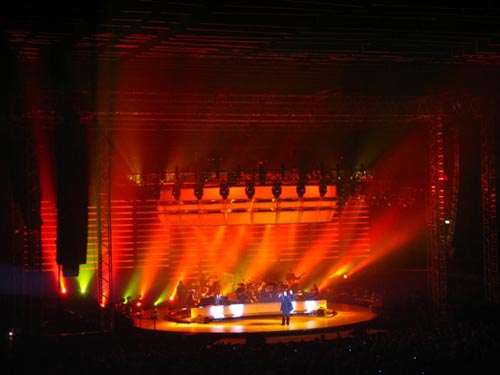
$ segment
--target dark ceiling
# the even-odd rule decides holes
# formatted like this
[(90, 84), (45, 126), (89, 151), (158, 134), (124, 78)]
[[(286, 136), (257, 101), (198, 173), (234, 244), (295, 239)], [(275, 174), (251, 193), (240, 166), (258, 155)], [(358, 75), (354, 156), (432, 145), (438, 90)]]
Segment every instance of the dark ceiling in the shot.
[[(9, 5), (1, 15), (8, 47), (17, 61), (26, 66), (23, 79), (28, 81), (32, 70), (50, 73), (37, 76), (36, 84), (43, 89), (59, 89), (72, 81), (71, 89), (80, 90), (79, 105), (93, 118), (113, 113), (122, 129), (195, 129), (199, 126), (227, 131), (234, 130), (229, 124), (238, 124), (238, 129), (260, 125), (267, 128), (310, 127), (335, 123), (363, 124), (368, 123), (406, 122), (409, 113), (412, 118), (434, 112), (419, 104), (409, 103), (407, 97), (429, 97), (453, 90), (464, 92), (492, 91), (499, 80), (500, 54), (500, 10), (494, 5), (483, 7), (477, 2), (435, 2), (432, 6), (417, 2), (411, 5), (396, 1), (377, 2), (283, 1), (182, 1), (129, 0), (123, 1), (66, 2), (62, 5), (35, 1)], [(95, 111), (93, 91), (101, 91), (100, 98), (115, 98), (108, 106)], [(42, 113), (47, 108), (40, 108), (37, 113), (43, 118), (51, 115)]]
[(169, 62), (173, 57), (199, 61), (204, 59), (305, 62), (316, 64), (329, 64), (333, 62), (422, 62), (456, 64), (471, 63), (500, 65), (500, 11), (496, 6), (481, 7), (480, 2), (469, 4), (457, 1), (444, 5), (425, 5), (420, 2), (409, 5), (399, 1), (377, 2), (373, 1), (351, 2), (311, 1), (205, 1), (187, 0), (179, 1), (130, 0), (126, 1), (68, 2), (56, 5), (49, 2), (22, 2), (18, 5), (8, 3), (11, 9), (3, 11), (2, 22), (15, 51), (28, 60), (37, 60), (49, 46), (64, 46), (80, 59), (95, 59), (102, 61)]

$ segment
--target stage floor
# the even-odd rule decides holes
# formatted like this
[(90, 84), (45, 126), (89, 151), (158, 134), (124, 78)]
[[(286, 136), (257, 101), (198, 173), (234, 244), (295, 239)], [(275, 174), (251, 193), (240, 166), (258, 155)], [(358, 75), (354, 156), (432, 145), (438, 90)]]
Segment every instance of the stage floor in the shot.
[(134, 318), (134, 327), (142, 330), (191, 335), (219, 335), (223, 337), (248, 337), (252, 335), (259, 335), (267, 338), (281, 336), (301, 335), (337, 332), (341, 330), (350, 329), (356, 326), (370, 321), (376, 318), (377, 314), (371, 311), (368, 307), (343, 304), (333, 304), (328, 306), (326, 316), (308, 315), (292, 315), (289, 326), (281, 326), (281, 315), (214, 320), (205, 323), (188, 321), (174, 321), (166, 319), (166, 311), (158, 310), (158, 319), (151, 319), (153, 311), (144, 311), (142, 319)]

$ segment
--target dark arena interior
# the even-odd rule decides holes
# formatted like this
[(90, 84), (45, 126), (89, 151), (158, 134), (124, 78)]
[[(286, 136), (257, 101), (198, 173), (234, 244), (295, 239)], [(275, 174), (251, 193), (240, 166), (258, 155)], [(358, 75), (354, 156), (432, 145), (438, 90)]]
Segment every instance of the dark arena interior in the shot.
[(360, 2), (294, 1), (105, 0), (67, 3), (31, 1), (1, 5), (1, 130), (0, 321), (2, 373), (88, 374), (96, 370), (154, 374), (228, 373), (241, 374), (395, 374), (484, 373), (499, 353), (498, 207), (496, 197), (499, 158), (500, 10), (493, 2)]

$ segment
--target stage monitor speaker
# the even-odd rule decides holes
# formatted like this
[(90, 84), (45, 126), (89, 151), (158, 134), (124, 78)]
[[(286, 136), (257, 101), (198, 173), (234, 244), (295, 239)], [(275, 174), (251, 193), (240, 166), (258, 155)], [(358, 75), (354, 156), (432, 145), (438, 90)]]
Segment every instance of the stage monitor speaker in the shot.
[(200, 315), (196, 316), (194, 320), (196, 323), (207, 324), (210, 322), (210, 317), (199, 314)]

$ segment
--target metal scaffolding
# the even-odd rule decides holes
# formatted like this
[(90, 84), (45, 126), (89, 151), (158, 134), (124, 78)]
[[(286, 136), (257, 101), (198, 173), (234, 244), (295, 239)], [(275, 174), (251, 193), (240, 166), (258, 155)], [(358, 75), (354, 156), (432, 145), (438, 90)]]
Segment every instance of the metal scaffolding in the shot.
[(446, 213), (445, 204), (445, 179), (444, 156), (444, 127), (442, 118), (438, 118), (432, 124), (430, 128), (429, 141), (429, 186), (427, 190), (428, 196), (428, 200), (426, 205), (427, 211), (427, 242), (428, 272), (430, 291), (432, 302), (433, 323), (437, 328), (447, 321), (447, 290), (446, 257), (447, 248), (446, 241), (447, 238), (445, 224)]
[(498, 257), (498, 243), (497, 238), (498, 234), (497, 217), (496, 184), (495, 132), (495, 130), (490, 120), (483, 120), (481, 124), (481, 191), (482, 217), (484, 268), (484, 288), (486, 300), (491, 303), (499, 303)]
[(43, 309), (41, 304), (42, 288), (41, 278), (42, 266), (41, 225), (42, 227), (41, 210), (41, 192), (37, 151), (29, 122), (22, 120), (18, 120), (13, 126), (17, 128), (19, 139), (17, 140), (21, 146), (23, 158), (23, 165), (21, 174), (25, 174), (25, 177), (17, 177), (23, 182), (20, 186), (19, 198), (24, 224), (24, 234), (25, 238), (24, 251), (24, 262), (25, 270), (30, 276), (27, 283), (24, 287), (30, 290), (29, 297), (29, 303), (30, 307), (28, 315), (29, 325), (28, 329), (33, 333), (38, 333), (41, 329), (41, 323), (43, 319)]
[(97, 128), (96, 135), (96, 169), (97, 173), (96, 194), (96, 200), (97, 216), (96, 220), (97, 228), (98, 281), (98, 299), (100, 307), (100, 328), (103, 330), (112, 330), (114, 327), (114, 304), (112, 276), (112, 242), (111, 219), (111, 133), (106, 124), (102, 124)]

